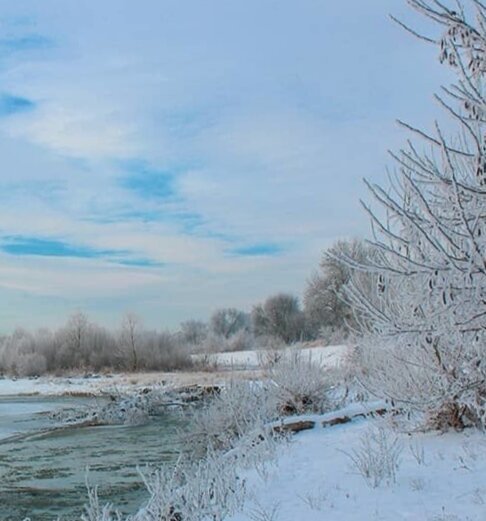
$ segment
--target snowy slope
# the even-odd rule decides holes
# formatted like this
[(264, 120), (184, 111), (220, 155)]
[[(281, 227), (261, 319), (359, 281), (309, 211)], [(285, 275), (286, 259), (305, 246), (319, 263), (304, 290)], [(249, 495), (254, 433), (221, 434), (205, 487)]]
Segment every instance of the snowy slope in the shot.
[[(402, 450), (396, 483), (372, 489), (352, 466), (349, 457), (344, 452), (358, 447), (361, 436), (366, 435), (373, 420), (362, 419), (343, 425), (325, 428), (320, 427), (298, 434), (289, 446), (283, 447), (278, 462), (265, 475), (252, 471), (246, 477), (252, 493), (245, 506), (245, 510), (227, 521), (292, 521), (304, 519), (308, 521), (361, 521), (365, 520), (404, 521), (477, 521), (486, 519), (486, 437), (476, 431), (440, 435), (436, 433), (401, 435)], [(413, 455), (411, 446), (416, 454), (422, 450), (426, 460), (421, 465)]]

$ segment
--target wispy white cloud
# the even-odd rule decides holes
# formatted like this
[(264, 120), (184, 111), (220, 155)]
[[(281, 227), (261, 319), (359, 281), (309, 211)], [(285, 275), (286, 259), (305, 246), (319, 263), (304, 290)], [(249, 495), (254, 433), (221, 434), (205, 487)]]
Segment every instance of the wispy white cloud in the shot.
[(106, 112), (106, 108), (64, 106), (59, 103), (47, 102), (40, 105), (35, 112), (19, 116), (5, 125), (8, 133), (11, 137), (23, 139), (40, 146), (46, 147), (59, 154), (72, 157), (93, 159), (111, 157), (128, 158), (138, 153), (137, 147), (133, 141), (133, 131), (128, 124), (117, 120), (116, 114)]
[[(108, 322), (125, 307), (138, 308), (152, 325), (173, 324), (192, 315), (205, 316), (217, 305), (249, 306), (269, 293), (280, 290), (299, 291), (327, 245), (340, 236), (365, 234), (366, 226), (357, 201), (362, 194), (361, 177), (382, 178), (387, 148), (394, 148), (403, 137), (393, 126), (393, 117), (407, 115), (421, 123), (432, 119), (428, 93), (446, 76), (430, 65), (434, 58), (386, 21), (390, 0), (348, 3), (290, 2), (181, 2), (149, 0), (141, 6), (127, 0), (109, 0), (99, 3), (24, 0), (0, 5), (5, 37), (0, 44), (0, 158), (0, 238), (12, 237), (69, 245), (71, 252), (124, 252), (122, 266), (106, 255), (28, 255), (20, 251), (0, 254), (0, 289), (21, 307), (19, 294), (30, 296), (26, 311), (42, 307), (43, 321), (69, 306), (86, 306)], [(395, 14), (403, 14), (403, 6), (396, 1)], [(11, 327), (13, 319), (8, 317), (0, 327)]]

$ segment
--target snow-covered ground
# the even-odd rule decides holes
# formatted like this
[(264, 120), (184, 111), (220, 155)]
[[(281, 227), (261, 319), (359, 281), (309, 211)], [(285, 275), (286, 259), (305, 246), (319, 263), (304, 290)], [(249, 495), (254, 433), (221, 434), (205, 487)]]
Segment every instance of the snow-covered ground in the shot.
[[(210, 364), (213, 363), (218, 367), (223, 368), (246, 369), (256, 368), (260, 366), (262, 362), (264, 363), (267, 358), (279, 353), (286, 354), (291, 352), (292, 348), (282, 350), (267, 352), (263, 350), (259, 350), (217, 353), (211, 354), (206, 357)], [(334, 367), (340, 364), (349, 351), (349, 347), (344, 345), (335, 345), (333, 346), (323, 346), (299, 349), (299, 351), (305, 357), (311, 357), (311, 359), (327, 367)], [(202, 355), (197, 355), (200, 359)]]
[(395, 483), (384, 483), (373, 489), (354, 467), (348, 454), (359, 447), (363, 437), (369, 436), (370, 430), (378, 420), (360, 418), (346, 424), (323, 428), (320, 421), (314, 429), (297, 434), (289, 445), (282, 447), (277, 462), (265, 472), (249, 471), (245, 477), (251, 492), (242, 512), (228, 519), (228, 521), (293, 521), (297, 520), (316, 521), (330, 520), (339, 521), (477, 521), (486, 519), (486, 437), (477, 431), (451, 432), (446, 434), (430, 433), (398, 434), (401, 450)]
[(96, 393), (100, 386), (110, 385), (106, 378), (98, 379), (75, 377), (71, 378), (61, 377), (52, 377), (31, 378), (20, 378), (16, 379), (6, 378), (0, 380), (0, 396), (14, 396), (31, 395), (54, 396), (67, 394), (84, 393), (88, 394), (92, 393)]
[[(180, 387), (194, 385), (216, 385), (223, 382), (230, 376), (227, 371), (221, 372), (206, 372), (197, 371), (193, 372), (167, 373), (158, 372), (146, 373), (123, 373), (110, 375), (78, 376), (67, 377), (45, 376), (37, 378), (0, 379), (0, 396), (26, 396), (30, 395), (51, 396), (95, 396), (106, 393), (127, 392), (149, 387), (166, 386)], [(234, 376), (249, 378), (254, 375), (250, 370), (247, 374)]]

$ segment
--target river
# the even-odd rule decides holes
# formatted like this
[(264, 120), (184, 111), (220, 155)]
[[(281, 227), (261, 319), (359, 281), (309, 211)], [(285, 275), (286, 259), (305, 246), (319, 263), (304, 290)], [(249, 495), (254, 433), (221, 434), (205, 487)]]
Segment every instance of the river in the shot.
[(86, 398), (0, 397), (0, 521), (19, 521), (28, 516), (33, 521), (51, 521), (60, 515), (64, 521), (78, 520), (86, 500), (86, 484), (87, 468), (90, 485), (98, 485), (100, 499), (120, 506), (125, 513), (134, 512), (147, 496), (136, 466), (169, 464), (175, 460), (180, 450), (176, 434), (183, 424), (183, 418), (176, 412), (169, 412), (151, 419), (150, 423), (140, 426), (105, 426), (73, 429), (35, 434), (53, 425), (47, 413), (62, 408), (71, 408), (86, 405)]

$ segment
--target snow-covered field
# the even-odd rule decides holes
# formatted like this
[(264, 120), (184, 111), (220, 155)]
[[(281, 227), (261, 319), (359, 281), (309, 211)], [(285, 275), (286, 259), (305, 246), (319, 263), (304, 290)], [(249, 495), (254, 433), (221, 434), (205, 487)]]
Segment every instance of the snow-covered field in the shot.
[[(263, 350), (258, 350), (231, 352), (214, 353), (207, 356), (207, 362), (215, 364), (218, 368), (249, 369), (254, 369), (259, 367), (267, 358), (281, 353), (285, 355), (291, 352), (291, 349), (275, 351), (267, 352)], [(299, 349), (299, 351), (305, 357), (309, 357), (314, 361), (320, 363), (324, 366), (329, 367), (335, 367), (341, 363), (349, 350), (349, 347), (344, 345), (336, 345), (332, 346), (320, 346), (316, 347)], [(202, 355), (197, 355), (200, 359)]]
[(281, 448), (279, 459), (265, 472), (247, 472), (246, 479), (251, 492), (242, 512), (228, 519), (228, 521), (293, 521), (297, 520), (316, 521), (484, 521), (486, 517), (486, 437), (477, 431), (453, 432), (441, 435), (437, 433), (398, 435), (401, 448), (396, 481), (372, 488), (353, 466), (347, 453), (359, 448), (362, 438), (369, 435), (374, 422), (383, 420), (357, 419), (350, 423), (324, 428), (318, 424), (314, 429), (297, 434), (290, 444)]

